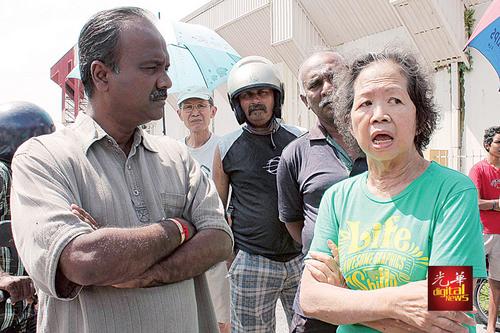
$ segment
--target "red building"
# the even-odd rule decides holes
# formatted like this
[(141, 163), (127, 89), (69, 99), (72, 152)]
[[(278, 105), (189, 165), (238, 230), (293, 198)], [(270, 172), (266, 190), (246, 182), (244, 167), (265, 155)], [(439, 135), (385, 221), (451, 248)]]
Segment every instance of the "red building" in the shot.
[(84, 91), (82, 81), (76, 78), (68, 78), (68, 74), (73, 70), (77, 63), (77, 51), (75, 46), (70, 49), (59, 61), (51, 67), (50, 72), (51, 81), (52, 80), (62, 88), (61, 109), (62, 123), (66, 125), (75, 121), (77, 114), (87, 106), (87, 101), (84, 95)]

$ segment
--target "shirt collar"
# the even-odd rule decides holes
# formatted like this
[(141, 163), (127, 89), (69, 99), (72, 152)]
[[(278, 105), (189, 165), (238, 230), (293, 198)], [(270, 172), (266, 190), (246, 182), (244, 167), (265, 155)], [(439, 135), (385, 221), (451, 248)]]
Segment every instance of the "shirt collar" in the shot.
[(309, 139), (312, 140), (325, 140), (326, 138), (326, 130), (318, 121), (316, 124), (316, 126), (310, 129), (309, 132)]
[[(104, 129), (92, 118), (84, 113), (80, 113), (75, 122), (73, 129), (77, 135), (81, 138), (82, 148), (86, 154), (89, 148), (96, 142), (106, 138), (114, 142), (114, 138), (108, 135)], [(158, 152), (157, 148), (145, 132), (139, 127), (135, 130), (133, 146), (135, 147), (142, 143), (144, 147), (152, 152)]]

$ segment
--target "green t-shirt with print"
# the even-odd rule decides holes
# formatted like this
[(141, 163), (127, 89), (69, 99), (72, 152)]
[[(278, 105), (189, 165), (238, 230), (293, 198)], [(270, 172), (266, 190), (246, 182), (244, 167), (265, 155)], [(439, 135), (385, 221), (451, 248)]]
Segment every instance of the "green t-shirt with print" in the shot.
[[(332, 186), (323, 196), (316, 223), (311, 251), (330, 253), (326, 242), (329, 238), (338, 245), (341, 271), (349, 288), (355, 290), (370, 290), (394, 286), (399, 286), (426, 278), (428, 265), (455, 265), (473, 266), (473, 277), (486, 277), (482, 231), (479, 216), (477, 191), (471, 180), (463, 174), (432, 162), (423, 174), (416, 179), (399, 194), (391, 198), (380, 198), (373, 195), (367, 189), (367, 172)], [(341, 325), (338, 332), (375, 332), (377, 331), (360, 325)], [(475, 332), (475, 327), (470, 327), (469, 332)]]

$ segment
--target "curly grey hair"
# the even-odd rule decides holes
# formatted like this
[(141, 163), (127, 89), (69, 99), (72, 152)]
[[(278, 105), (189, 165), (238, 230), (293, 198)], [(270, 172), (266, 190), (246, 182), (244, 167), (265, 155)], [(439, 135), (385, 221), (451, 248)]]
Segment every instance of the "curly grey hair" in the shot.
[(91, 75), (91, 63), (97, 59), (112, 69), (115, 73), (119, 72), (118, 63), (118, 50), (117, 46), (121, 32), (128, 22), (144, 19), (153, 22), (153, 16), (145, 10), (137, 7), (120, 7), (101, 11), (92, 16), (82, 29), (79, 36), (78, 44), (80, 73), (85, 92), (90, 99), (93, 93), (94, 87)]
[[(351, 111), (353, 106), (354, 94), (354, 84), (362, 70), (374, 63), (379, 62), (391, 62), (399, 66), (402, 74), (406, 78), (408, 83), (407, 88), (408, 93), (412, 101), (416, 108), (416, 134), (414, 140), (415, 147), (420, 154), (426, 148), (437, 125), (439, 117), (433, 98), (433, 86), (428, 74), (418, 62), (416, 56), (407, 51), (399, 49), (387, 49), (377, 53), (369, 53), (359, 56), (353, 61), (348, 70), (333, 79), (340, 84), (333, 99), (336, 111), (336, 124), (342, 129), (341, 133), (349, 133), (351, 128)], [(346, 141), (352, 141), (352, 138), (346, 137)]]

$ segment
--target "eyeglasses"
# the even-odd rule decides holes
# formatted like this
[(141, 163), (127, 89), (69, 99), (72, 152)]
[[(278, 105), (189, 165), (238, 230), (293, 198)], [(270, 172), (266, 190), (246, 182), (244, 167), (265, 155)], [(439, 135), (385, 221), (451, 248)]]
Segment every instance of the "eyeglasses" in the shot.
[(182, 111), (190, 113), (195, 109), (199, 111), (203, 111), (209, 108), (210, 106), (210, 104), (204, 104), (201, 103), (197, 104), (184, 104), (180, 107)]

